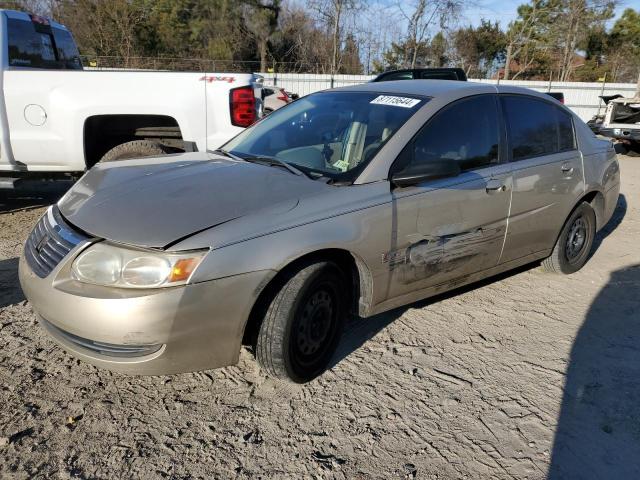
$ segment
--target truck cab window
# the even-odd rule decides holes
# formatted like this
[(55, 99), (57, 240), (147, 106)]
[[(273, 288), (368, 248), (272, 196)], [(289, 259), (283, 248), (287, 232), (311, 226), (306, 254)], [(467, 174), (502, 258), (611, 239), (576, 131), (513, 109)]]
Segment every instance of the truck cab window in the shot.
[(78, 52), (70, 33), (61, 29), (38, 25), (29, 21), (10, 18), (6, 20), (8, 26), (9, 66), (14, 67), (22, 67), (46, 69), (72, 69), (77, 70), (82, 68)]

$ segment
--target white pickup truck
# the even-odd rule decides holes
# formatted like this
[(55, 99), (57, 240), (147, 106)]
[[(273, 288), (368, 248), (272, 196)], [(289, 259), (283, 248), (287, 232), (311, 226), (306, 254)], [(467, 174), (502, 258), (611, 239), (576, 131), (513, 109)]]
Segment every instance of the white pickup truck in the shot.
[(84, 71), (73, 36), (64, 26), (45, 18), (16, 11), (0, 10), (0, 175), (6, 179), (53, 172), (82, 172), (101, 160), (112, 160), (181, 151), (215, 149), (256, 120), (262, 109), (260, 77), (252, 74), (217, 73), (187, 73), (148, 71)]

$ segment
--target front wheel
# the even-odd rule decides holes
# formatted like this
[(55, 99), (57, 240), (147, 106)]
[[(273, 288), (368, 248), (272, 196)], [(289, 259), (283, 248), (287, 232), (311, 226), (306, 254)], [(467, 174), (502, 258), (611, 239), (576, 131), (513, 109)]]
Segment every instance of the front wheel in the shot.
[(549, 272), (567, 274), (575, 273), (583, 267), (589, 258), (596, 232), (596, 217), (593, 209), (588, 203), (583, 202), (575, 209), (566, 222), (562, 230), (554, 248), (550, 256), (542, 262), (543, 268)]
[(318, 262), (309, 265), (292, 274), (276, 294), (269, 306), (262, 322), (255, 347), (257, 361), (268, 374), (279, 379), (300, 383), (308, 382), (325, 371), (329, 364), (338, 344), (348, 312), (348, 284), (342, 271), (333, 262)]

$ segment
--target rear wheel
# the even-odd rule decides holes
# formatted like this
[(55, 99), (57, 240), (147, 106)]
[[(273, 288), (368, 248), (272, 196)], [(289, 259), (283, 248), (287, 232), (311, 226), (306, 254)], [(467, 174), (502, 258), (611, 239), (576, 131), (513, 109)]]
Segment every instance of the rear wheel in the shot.
[(111, 149), (101, 158), (100, 162), (108, 162), (129, 159), (153, 156), (159, 156), (167, 154), (168, 150), (160, 144), (160, 143), (148, 140), (137, 140), (121, 144)]
[(284, 380), (300, 383), (308, 382), (325, 371), (337, 347), (348, 312), (347, 282), (341, 270), (333, 262), (318, 262), (306, 266), (290, 276), (272, 300), (263, 319), (257, 339), (255, 349), (257, 361), (269, 375)]
[(581, 269), (587, 261), (590, 255), (596, 231), (596, 219), (594, 210), (588, 203), (583, 202), (574, 210), (565, 224), (550, 256), (541, 263), (545, 270), (555, 273), (570, 274)]

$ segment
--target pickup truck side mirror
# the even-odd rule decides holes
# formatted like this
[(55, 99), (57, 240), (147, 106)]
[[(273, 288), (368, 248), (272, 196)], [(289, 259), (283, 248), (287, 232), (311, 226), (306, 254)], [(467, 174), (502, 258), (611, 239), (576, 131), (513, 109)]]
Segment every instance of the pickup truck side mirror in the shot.
[(438, 159), (425, 162), (418, 162), (410, 164), (404, 169), (391, 175), (391, 182), (398, 187), (405, 187), (419, 184), (427, 181), (441, 178), (454, 177), (460, 174), (461, 170), (458, 162), (452, 159)]

